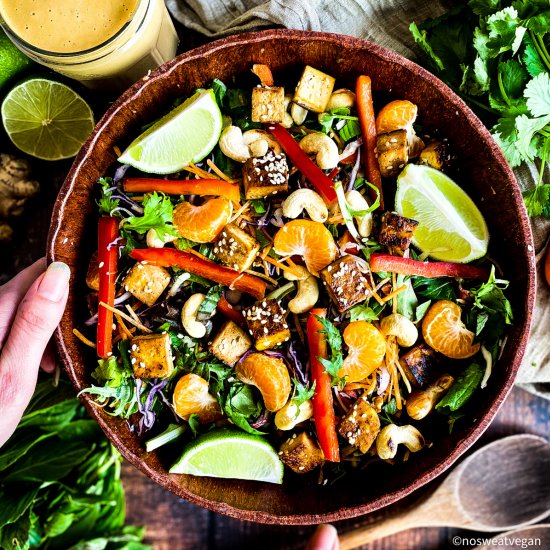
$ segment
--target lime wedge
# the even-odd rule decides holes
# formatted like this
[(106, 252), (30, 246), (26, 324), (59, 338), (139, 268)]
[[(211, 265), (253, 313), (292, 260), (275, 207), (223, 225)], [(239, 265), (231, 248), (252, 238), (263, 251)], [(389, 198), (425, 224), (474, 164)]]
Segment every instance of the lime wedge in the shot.
[(252, 480), (278, 484), (282, 484), (283, 472), (283, 465), (273, 447), (261, 437), (234, 430), (224, 429), (217, 429), (209, 432), (199, 437), (186, 447), (181, 457), (170, 469), (170, 473), (185, 474), (223, 478)]
[(31, 65), (32, 61), (19, 50), (10, 40), (3, 30), (0, 27), (0, 89), (11, 79)]
[(56, 160), (73, 157), (79, 150), (93, 129), (94, 125), (93, 113), (85, 101), (68, 86), (54, 81), (38, 78), (34, 78), (23, 82), (11, 90), (2, 103), (1, 112), (2, 119), (6, 132), (16, 147), (28, 154), (44, 160)]
[(467, 194), (450, 178), (438, 170), (425, 166), (408, 164), (398, 177), (395, 208), (399, 214), (417, 220), (419, 224), (414, 234), (413, 244), (434, 259), (454, 262), (465, 263), (484, 256), (487, 252), (489, 237), (486, 223), (480, 211)]
[(212, 89), (199, 91), (155, 123), (136, 139), (131, 144), (118, 159), (121, 163), (128, 164), (140, 170), (151, 173), (166, 174), (178, 171), (192, 162), (198, 162), (208, 155), (218, 142), (222, 128), (222, 115), (216, 101)]

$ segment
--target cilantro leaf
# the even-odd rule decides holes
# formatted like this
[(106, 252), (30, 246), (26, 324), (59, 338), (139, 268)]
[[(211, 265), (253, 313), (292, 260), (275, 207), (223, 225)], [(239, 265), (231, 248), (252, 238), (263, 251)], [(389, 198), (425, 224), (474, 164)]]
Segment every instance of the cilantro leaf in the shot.
[(543, 215), (550, 202), (550, 184), (539, 184), (532, 189), (523, 193), (524, 200), (529, 216), (533, 217)]
[(525, 115), (518, 116), (516, 120), (517, 135), (516, 148), (522, 156), (524, 160), (533, 161), (536, 154), (537, 146), (536, 140), (538, 139), (537, 133), (550, 123), (550, 113), (549, 115), (537, 118), (530, 118)]
[(322, 324), (323, 328), (320, 332), (325, 335), (331, 356), (327, 359), (319, 357), (319, 360), (325, 368), (325, 370), (331, 377), (331, 384), (334, 386), (343, 386), (345, 379), (338, 376), (343, 364), (342, 343), (342, 338), (339, 330), (326, 318), (315, 316), (320, 323)]
[[(312, 399), (315, 393), (316, 381), (310, 386), (309, 384), (305, 386), (301, 383), (295, 378), (293, 378), (292, 381), (295, 387), (295, 391), (294, 395), (292, 399), (294, 403), (298, 408), (305, 402)], [(299, 409), (296, 413), (299, 414)]]
[(134, 231), (139, 234), (144, 234), (151, 229), (155, 230), (160, 239), (167, 235), (178, 236), (176, 229), (172, 224), (173, 218), (173, 206), (169, 197), (154, 192), (151, 194), (146, 194), (143, 201), (143, 205), (144, 211), (142, 216), (134, 216), (124, 219), (121, 223), (121, 231), (127, 232)]
[(525, 47), (522, 56), (522, 60), (527, 70), (532, 77), (535, 77), (540, 74), (545, 72), (546, 68), (529, 33), (524, 38), (524, 43)]
[(409, 29), (415, 41), (422, 49), (426, 55), (430, 63), (434, 65), (438, 70), (443, 71), (444, 69), (444, 65), (442, 60), (435, 52), (431, 46), (427, 38), (427, 31), (419, 29), (415, 22), (412, 22), (409, 27)]
[(519, 48), (524, 35), (527, 29), (521, 25), (517, 10), (512, 7), (507, 7), (489, 16), (486, 23), (490, 39), (487, 44), (491, 57), (495, 57), (504, 52), (511, 50), (515, 54)]
[(118, 207), (119, 203), (118, 199), (114, 200), (111, 198), (113, 193), (113, 189), (114, 184), (112, 178), (103, 177), (98, 180), (98, 184), (99, 184), (101, 188), (100, 192), (101, 194), (99, 199), (97, 203), (99, 207), (99, 215), (106, 215), (110, 216), (113, 211)]
[(239, 382), (235, 382), (231, 386), (222, 406), (225, 413), (234, 424), (245, 431), (252, 434), (261, 435), (264, 433), (250, 426), (250, 421), (260, 415), (262, 408), (260, 400), (256, 400), (251, 387)]
[[(543, 35), (549, 31), (550, 27), (550, 8), (548, 10), (533, 16), (523, 21), (524, 26), (530, 30), (531, 30), (537, 34)], [(546, 7), (550, 7), (548, 3)]]
[(518, 98), (521, 94), (528, 77), (525, 69), (514, 59), (511, 59), (504, 62), (499, 63), (498, 68), (498, 79), (499, 87), (503, 97), (507, 101), (512, 98)]
[(531, 113), (535, 117), (545, 117), (550, 115), (550, 75), (545, 72), (536, 76), (526, 85), (524, 94), (527, 99), (527, 105)]
[(371, 307), (366, 304), (360, 304), (353, 306), (350, 310), (350, 321), (364, 320), (369, 322), (378, 320), (379, 318), (375, 311)]
[(489, 15), (493, 12), (497, 11), (501, 9), (501, 0), (469, 0), (468, 4), (472, 11), (478, 15), (483, 16)]

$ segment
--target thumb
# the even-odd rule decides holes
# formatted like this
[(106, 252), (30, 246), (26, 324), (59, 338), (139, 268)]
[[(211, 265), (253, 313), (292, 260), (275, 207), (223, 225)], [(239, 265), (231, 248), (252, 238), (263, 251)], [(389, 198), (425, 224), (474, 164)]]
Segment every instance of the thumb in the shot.
[(327, 524), (320, 524), (308, 542), (305, 550), (338, 550), (339, 546), (339, 542), (337, 530), (333, 525)]
[(19, 421), (35, 389), (38, 370), (45, 348), (60, 320), (67, 301), (70, 270), (66, 264), (54, 261), (48, 268), (30, 287), (19, 306), (6, 342), (0, 353), (0, 410), (2, 414), (2, 433), (0, 433), (0, 446), (4, 439), (3, 435), (7, 432), (9, 437)]

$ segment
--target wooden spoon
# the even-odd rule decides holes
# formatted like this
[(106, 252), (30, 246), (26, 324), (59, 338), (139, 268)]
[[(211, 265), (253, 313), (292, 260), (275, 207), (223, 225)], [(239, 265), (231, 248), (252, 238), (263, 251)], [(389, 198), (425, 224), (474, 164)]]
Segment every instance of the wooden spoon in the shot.
[(535, 548), (550, 548), (550, 524), (539, 524), (510, 531), (491, 538), (487, 543), (477, 546), (475, 550), (501, 550), (505, 548), (508, 550), (523, 549), (532, 547)]
[(507, 531), (538, 522), (550, 515), (550, 485), (547, 480), (550, 469), (550, 445), (544, 438), (526, 434), (521, 434), (500, 439), (481, 448), (464, 460), (441, 484), (436, 490), (411, 506), (391, 517), (378, 519), (360, 528), (341, 535), (340, 550), (350, 550), (378, 539), (410, 528), (425, 527), (453, 527), (485, 532)]

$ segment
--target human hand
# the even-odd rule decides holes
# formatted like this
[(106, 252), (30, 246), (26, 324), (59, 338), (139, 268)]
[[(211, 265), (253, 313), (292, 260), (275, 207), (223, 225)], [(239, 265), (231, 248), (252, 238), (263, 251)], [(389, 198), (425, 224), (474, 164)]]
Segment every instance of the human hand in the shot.
[(320, 524), (317, 528), (313, 535), (308, 542), (305, 550), (339, 550), (339, 542), (337, 530), (333, 525), (327, 524)]
[(61, 262), (55, 262), (46, 267), (46, 262), (43, 258), (21, 272), (7, 283), (0, 287), (0, 416), (2, 420), (0, 424), (0, 448), (14, 432), (33, 394), (37, 380), (39, 366), (51, 373), (55, 367), (55, 357), (52, 349), (47, 346), (60, 320), (67, 301), (70, 271), (67, 265)]

